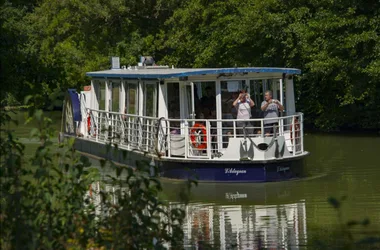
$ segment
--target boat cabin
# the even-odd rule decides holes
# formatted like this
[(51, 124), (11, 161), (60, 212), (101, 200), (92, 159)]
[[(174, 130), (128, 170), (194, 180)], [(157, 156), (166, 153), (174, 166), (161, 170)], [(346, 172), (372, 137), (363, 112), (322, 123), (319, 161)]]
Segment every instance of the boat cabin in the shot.
[[(102, 71), (88, 72), (87, 76), (91, 77), (91, 87), (81, 93), (81, 108), (83, 121), (80, 129), (85, 138), (101, 142), (112, 140), (129, 149), (137, 149), (143, 152), (158, 153), (162, 157), (174, 158), (227, 160), (247, 158), (253, 160), (263, 160), (276, 157), (281, 153), (281, 157), (293, 156), (303, 153), (302, 114), (296, 113), (293, 82), (294, 76), (301, 73), (299, 69), (289, 68), (242, 67), (228, 68), (177, 68), (144, 63), (148, 59), (143, 57), (138, 66), (120, 67), (118, 58), (113, 58), (113, 65), (111, 69)], [(284, 107), (283, 112), (279, 112), (278, 118), (270, 118), (274, 127), (270, 133), (265, 132), (268, 123), (261, 108), (267, 90), (272, 92), (273, 99), (277, 99)], [(254, 102), (254, 106), (250, 108), (248, 121), (242, 127), (237, 118), (237, 109), (233, 104), (241, 92), (246, 92), (248, 99)], [(246, 147), (246, 153), (242, 153), (241, 147)], [(271, 148), (275, 140), (278, 146)]]

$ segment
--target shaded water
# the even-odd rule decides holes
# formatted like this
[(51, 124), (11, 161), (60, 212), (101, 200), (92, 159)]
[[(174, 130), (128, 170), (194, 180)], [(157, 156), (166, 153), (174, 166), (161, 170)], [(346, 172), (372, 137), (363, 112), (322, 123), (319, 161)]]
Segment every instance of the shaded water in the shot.
[[(218, 249), (253, 249), (259, 246), (274, 249), (299, 249), (315, 238), (330, 237), (331, 233), (338, 226), (338, 218), (337, 211), (332, 208), (326, 200), (330, 197), (347, 197), (341, 208), (342, 221), (357, 220), (368, 218), (371, 222), (369, 230), (380, 230), (380, 166), (379, 162), (380, 148), (380, 136), (353, 136), (317, 134), (306, 134), (305, 139), (305, 149), (312, 153), (305, 161), (305, 172), (308, 176), (301, 180), (272, 183), (242, 184), (223, 184), (201, 183), (192, 190), (192, 203), (184, 208), (187, 212), (187, 220), (184, 226), (186, 246), (191, 248), (209, 244)], [(182, 187), (183, 183), (166, 179), (161, 179), (164, 186), (164, 198), (173, 202), (178, 201), (178, 192)], [(27, 144), (26, 153), (31, 155), (38, 144), (28, 139), (31, 125), (20, 125), (16, 130), (17, 135)], [(60, 129), (61, 114), (57, 112), (50, 112), (55, 128)], [(18, 114), (17, 119), (23, 122), (23, 114)], [(358, 233), (363, 228), (358, 227)]]

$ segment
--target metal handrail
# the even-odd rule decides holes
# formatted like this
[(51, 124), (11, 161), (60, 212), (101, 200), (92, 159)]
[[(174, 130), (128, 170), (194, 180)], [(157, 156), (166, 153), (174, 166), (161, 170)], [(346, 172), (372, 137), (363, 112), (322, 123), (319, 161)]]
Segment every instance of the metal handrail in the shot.
[[(234, 138), (246, 136), (266, 136), (264, 129), (266, 121), (274, 121), (279, 124), (274, 129), (278, 135), (285, 137), (286, 145), (294, 156), (303, 152), (303, 114), (299, 113), (282, 117), (272, 118), (236, 119), (170, 119), (135, 115), (91, 109), (87, 108), (85, 112), (91, 115), (91, 126), (88, 138), (96, 139), (96, 141), (117, 143), (121, 146), (131, 150), (137, 150), (154, 154), (159, 154), (163, 157), (177, 158), (206, 159), (212, 159), (216, 153), (220, 154), (225, 148), (225, 140), (229, 138)], [(194, 148), (190, 139), (190, 131), (194, 123), (203, 123), (206, 129), (207, 145), (206, 149), (202, 149)], [(236, 124), (241, 121), (250, 122), (252, 126), (246, 126), (244, 135), (240, 133), (241, 128)], [(218, 123), (230, 123), (229, 126), (214, 126)], [(299, 127), (296, 127), (296, 118), (298, 118)], [(255, 133), (255, 130), (261, 130), (261, 133)], [(172, 126), (176, 123), (180, 124), (177, 126)], [(253, 131), (253, 133), (247, 132), (248, 131)]]

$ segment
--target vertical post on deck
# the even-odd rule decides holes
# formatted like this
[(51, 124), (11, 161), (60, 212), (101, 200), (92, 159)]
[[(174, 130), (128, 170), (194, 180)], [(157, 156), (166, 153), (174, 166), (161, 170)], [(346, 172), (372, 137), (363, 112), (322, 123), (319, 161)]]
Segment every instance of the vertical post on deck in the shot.
[(120, 115), (121, 123), (122, 127), (121, 125), (122, 132), (121, 135), (120, 144), (125, 144), (126, 134), (125, 135), (126, 129), (126, 125), (125, 127), (126, 119), (124, 112), (123, 115)]
[(222, 150), (223, 146), (223, 128), (221, 120), (223, 119), (222, 114), (222, 102), (221, 85), (221, 81), (217, 79), (215, 87), (216, 93), (216, 116), (217, 120), (216, 125), (217, 125), (216, 136), (217, 147), (219, 152)]
[(125, 109), (125, 93), (124, 82), (123, 78), (120, 78), (119, 89), (119, 108), (118, 113), (124, 113)]
[(279, 86), (280, 84), (280, 101), (282, 105), (283, 103), (283, 79), (280, 79)]
[(98, 143), (100, 130), (101, 129), (100, 116), (100, 114), (97, 110), (97, 116), (96, 118), (98, 127), (97, 129), (95, 128), (96, 143), (97, 141)]
[(236, 122), (234, 119), (233, 124), (233, 135), (235, 139), (236, 137)]
[(260, 120), (261, 124), (261, 136), (264, 137), (264, 125), (263, 120), (265, 119), (262, 119)]
[(300, 117), (300, 135), (301, 139), (300, 137), (301, 145), (301, 153), (305, 152), (304, 151), (303, 136), (304, 138), (303, 127), (303, 115), (301, 112)]
[(191, 104), (191, 109), (192, 107), (191, 114), (191, 118), (194, 119), (195, 119), (195, 102), (194, 87), (194, 83), (192, 82), (190, 82), (191, 88), (191, 99), (192, 97)]
[(189, 145), (188, 146), (189, 142), (189, 135), (188, 124), (186, 120), (184, 123), (185, 142), (185, 159), (189, 158), (188, 157)]
[(131, 130), (130, 121), (131, 123), (130, 118), (132, 118), (128, 115), (126, 118), (126, 130), (127, 128), (126, 134), (127, 142), (126, 140), (127, 146), (127, 148), (130, 149), (131, 141)]
[(291, 130), (293, 141), (292, 140), (293, 148), (293, 156), (295, 155), (296, 151), (296, 145), (295, 130), (296, 130), (295, 125), (295, 116), (293, 116), (292, 121), (292, 132)]
[[(280, 86), (280, 101), (281, 105), (284, 105), (283, 100), (283, 79), (284, 78), (280, 79), (279, 86), (280, 84), (279, 88)], [(279, 135), (283, 135), (283, 119), (280, 119), (279, 122), (279, 127), (280, 125), (279, 131)]]
[(91, 79), (91, 98), (90, 103), (88, 107), (92, 109), (98, 109), (98, 107), (95, 107), (95, 103), (97, 100), (97, 96), (95, 90), (95, 86), (94, 81), (95, 80)]
[(170, 121), (168, 120), (167, 122), (169, 130), (169, 133), (167, 135), (167, 143), (168, 153), (168, 157), (171, 157), (171, 140), (170, 125)]
[(146, 122), (145, 121), (146, 127), (145, 131), (146, 135), (145, 138), (146, 143), (145, 147), (146, 151), (149, 151), (149, 143), (148, 139), (149, 141), (150, 126), (150, 122), (148, 118), (145, 118)]
[(210, 123), (207, 119), (206, 121), (206, 125), (207, 137), (207, 155), (208, 159), (211, 159), (211, 140), (210, 131), (211, 133), (210, 128)]
[(106, 77), (105, 79), (105, 84), (104, 82), (105, 86), (105, 111), (109, 111), (110, 110), (109, 103), (110, 105), (109, 101), (111, 98), (110, 94), (111, 95), (110, 91), (111, 91), (109, 84), (110, 85), (109, 81)]
[(138, 132), (137, 137), (138, 135), (137, 140), (137, 146), (140, 150), (141, 149), (142, 139), (142, 120), (141, 120), (142, 118), (141, 117), (137, 117), (138, 123)]
[[(140, 80), (139, 80), (137, 84), (138, 92), (138, 113), (135, 115), (143, 116), (144, 114), (144, 102), (145, 98), (144, 97), (146, 93), (145, 94), (144, 87), (144, 82)], [(138, 117), (135, 118), (138, 119)]]
[(108, 124), (108, 140), (109, 138), (110, 142), (113, 142), (114, 134), (113, 135), (114, 131), (113, 127), (114, 121), (114, 114), (109, 114), (110, 116), (110, 122)]

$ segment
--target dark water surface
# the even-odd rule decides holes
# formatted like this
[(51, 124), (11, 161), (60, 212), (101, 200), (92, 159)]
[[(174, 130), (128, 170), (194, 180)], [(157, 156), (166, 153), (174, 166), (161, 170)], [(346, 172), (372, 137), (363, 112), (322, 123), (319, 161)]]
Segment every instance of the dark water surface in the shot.
[[(366, 230), (361, 226), (355, 227), (355, 237), (362, 237), (359, 233), (364, 230), (378, 231), (380, 227), (380, 137), (375, 135), (371, 136), (351, 136), (324, 134), (305, 134), (305, 149), (312, 153), (305, 161), (306, 178), (299, 180), (273, 183), (243, 184), (223, 184), (201, 183), (192, 190), (192, 203), (184, 208), (187, 212), (187, 220), (184, 226), (186, 234), (186, 246), (192, 248), (205, 249), (201, 246), (207, 244), (213, 245), (215, 249), (254, 249), (260, 246), (272, 249), (297, 249), (302, 248), (316, 238), (324, 240), (331, 239), (331, 232), (337, 228), (339, 217), (337, 211), (326, 201), (330, 197), (346, 197), (340, 210), (342, 221), (369, 219), (371, 224)], [(27, 154), (32, 154), (37, 147), (37, 143), (28, 139), (31, 125), (23, 125), (23, 113), (15, 116), (20, 122), (20, 126), (15, 131), (23, 142), (27, 144)], [(178, 191), (184, 186), (181, 182), (163, 179), (165, 199), (175, 202), (178, 200)], [(50, 112), (49, 116), (53, 119), (55, 128), (60, 129), (61, 113), (57, 112)]]

